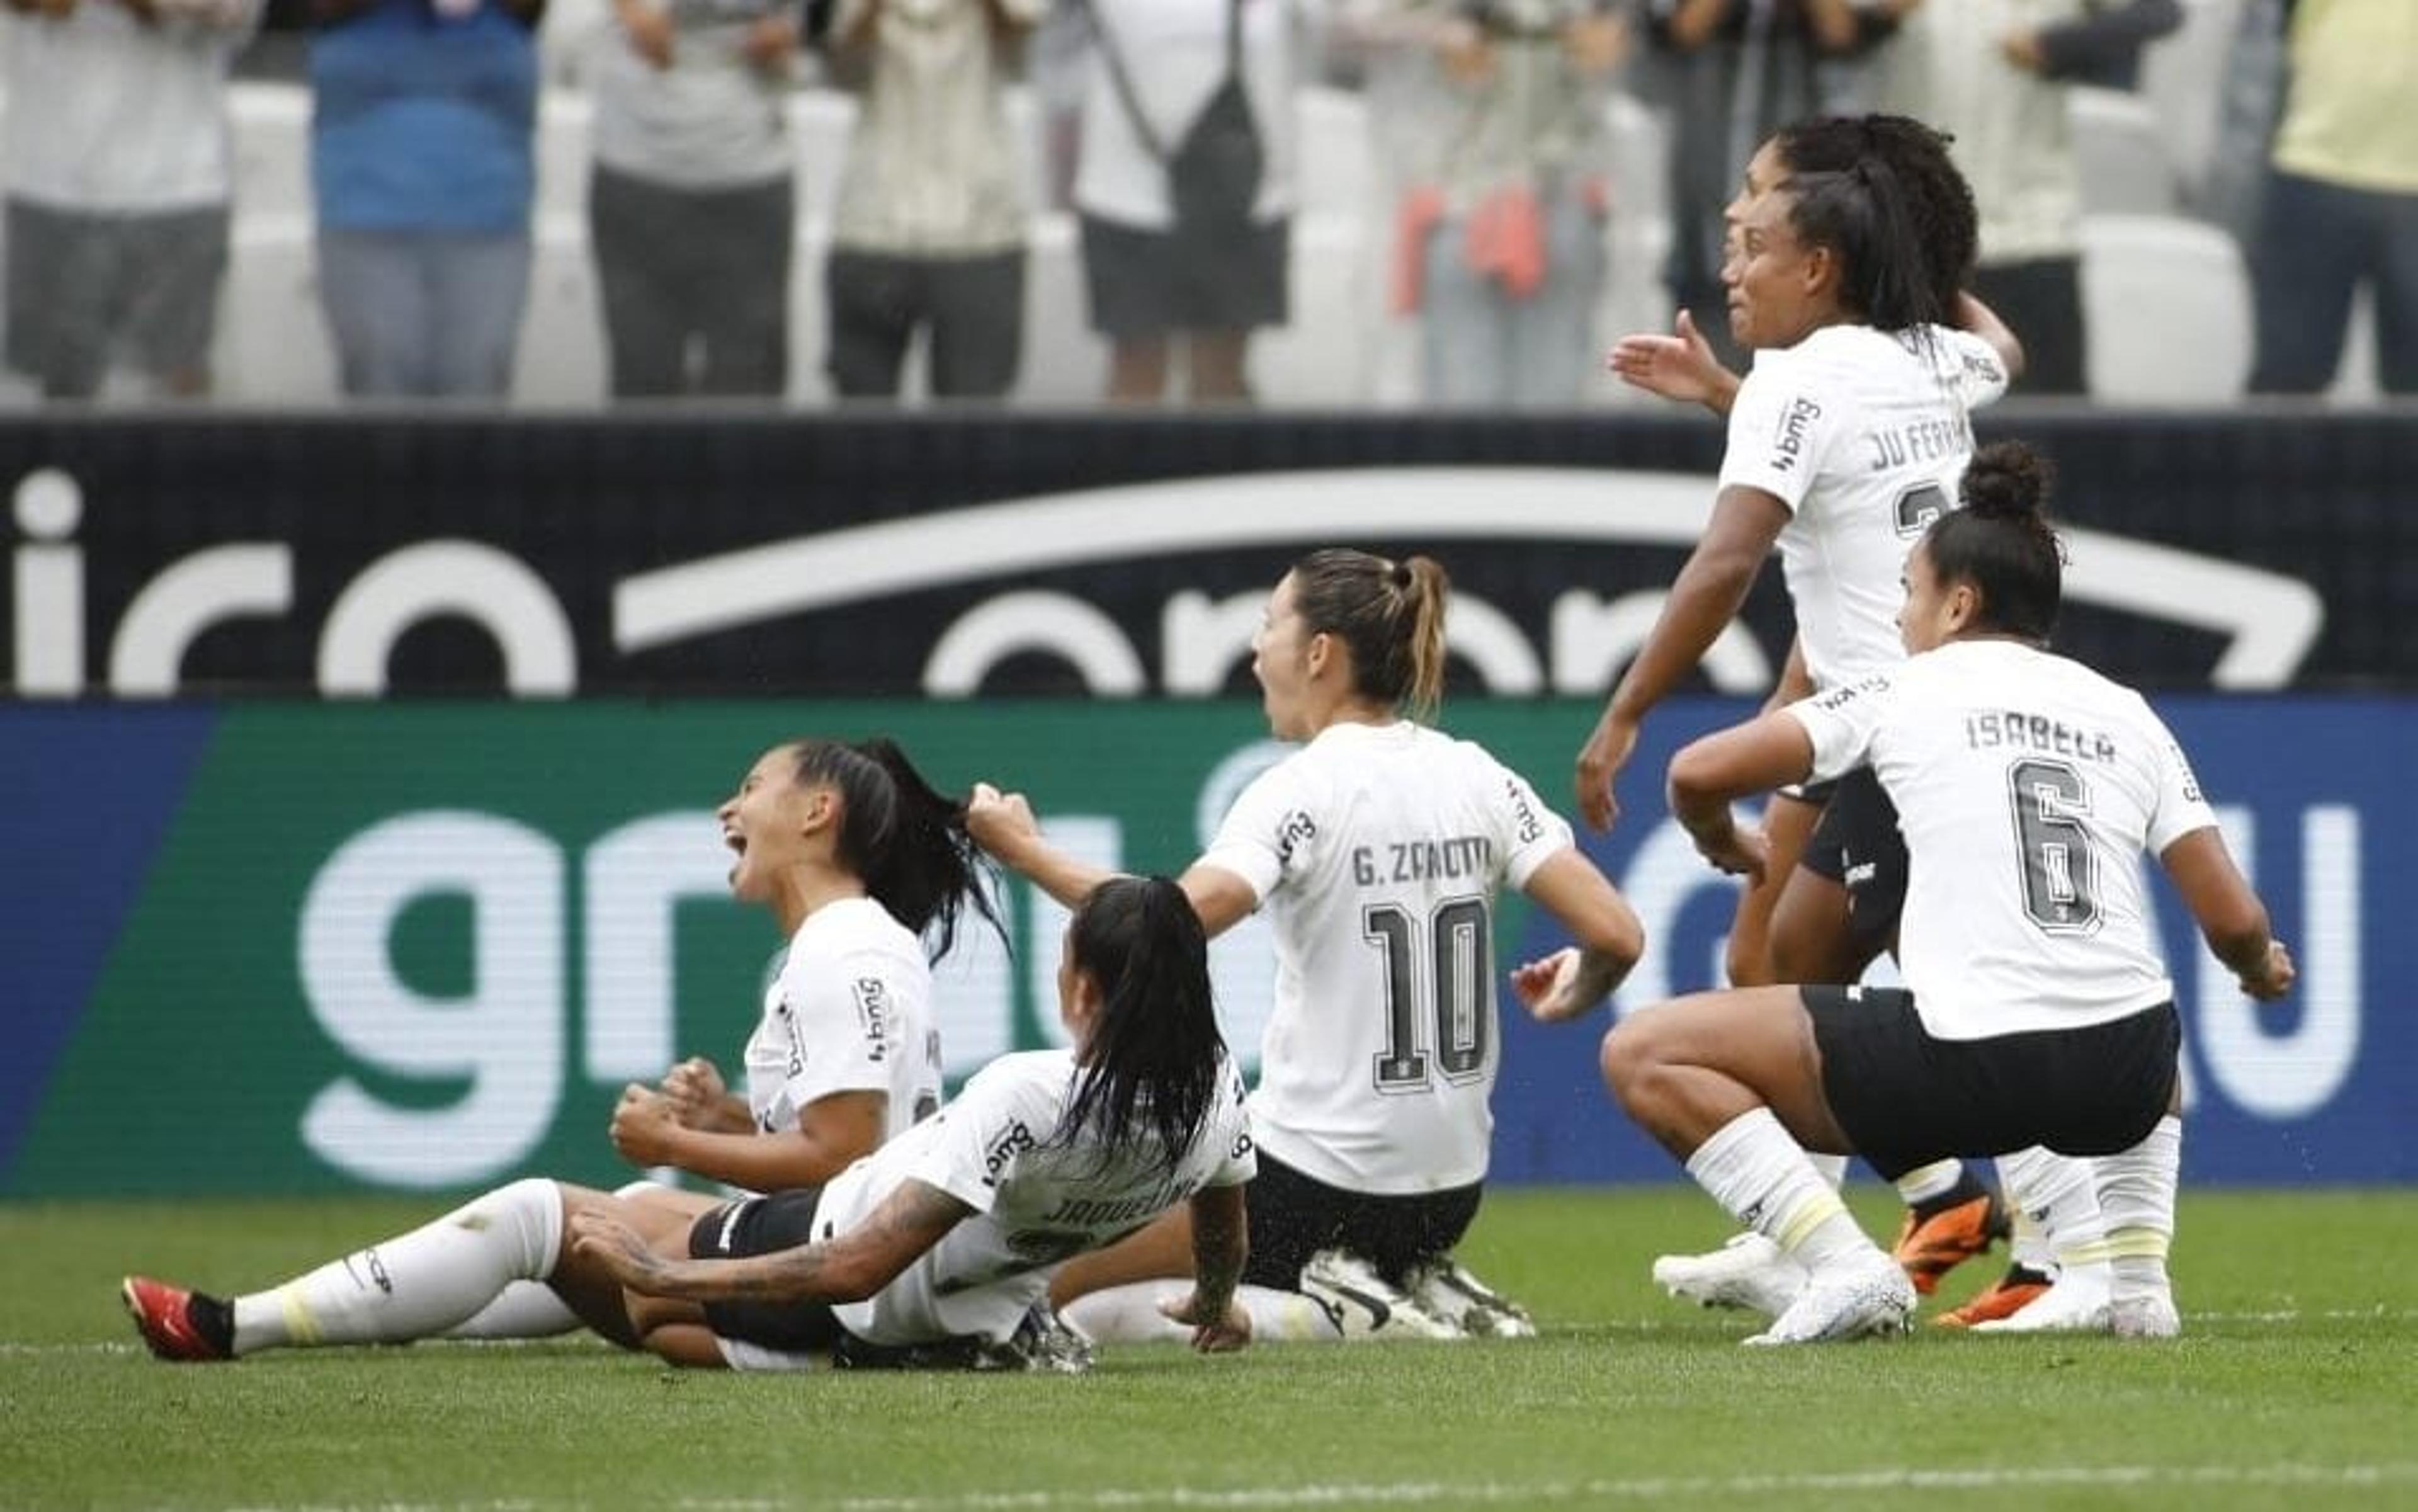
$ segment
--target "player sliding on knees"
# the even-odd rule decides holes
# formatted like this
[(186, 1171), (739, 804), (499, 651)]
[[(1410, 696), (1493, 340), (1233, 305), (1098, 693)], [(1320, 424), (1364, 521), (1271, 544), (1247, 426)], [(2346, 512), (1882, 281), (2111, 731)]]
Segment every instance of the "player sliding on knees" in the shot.
[[(1527, 784), (1482, 749), (1418, 724), (1442, 689), (1447, 587), (1442, 566), (1421, 556), (1397, 561), (1353, 550), (1321, 550), (1300, 558), (1274, 588), (1251, 661), (1273, 735), (1302, 746), (1248, 785), (1182, 882), (1213, 936), (1263, 909), (1274, 931), (1278, 978), (1251, 1110), (1261, 1161), (1247, 1191), (1251, 1255), (1247, 1293), (1264, 1337), (1519, 1336), (1535, 1332), (1529, 1315), (1452, 1258), (1478, 1208), (1489, 1158), (1498, 1037), (1492, 944), (1494, 898), (1507, 884), (1543, 907), (1576, 942), (1519, 971), (1514, 983), (1531, 1013), (1548, 1023), (1571, 1019), (1598, 1006), (1634, 964), (1644, 941), (1637, 917)], [(1099, 1338), (1133, 1339), (1162, 1333), (1155, 1305), (1193, 1273), (1188, 1213), (1179, 1208), (1121, 1246), (1070, 1263), (1052, 1290), (1068, 1323)], [(998, 860), (1063, 901), (1081, 896), (1105, 874), (1048, 845), (1026, 800), (977, 787), (968, 817), (973, 834)]]
[(1869, 766), (1896, 807), (1912, 863), (1899, 941), (1906, 989), (1773, 985), (1699, 994), (1631, 1015), (1603, 1043), (1602, 1068), (1615, 1097), (1727, 1210), (1804, 1273), (1795, 1299), (1752, 1344), (1790, 1344), (1896, 1331), (1905, 1326), (1916, 1294), (1904, 1271), (1863, 1235), (1805, 1153), (1860, 1153), (1888, 1179), (1954, 1153), (1999, 1154), (2011, 1199), (2042, 1209), (2053, 1239), (2106, 1265), (2104, 1292), (2056, 1287), (2006, 1324), (2162, 1338), (2180, 1331), (2166, 1268), (2180, 1162), (2180, 1025), (2137, 863), (2156, 855), (2216, 955), (2253, 998), (2282, 996), (2295, 972), (2262, 904), (2237, 869), (2179, 746), (2140, 695), (2044, 649), (2060, 602), (2062, 546), (2042, 514), (2046, 465), (2018, 445), (1984, 450), (1965, 474), (1966, 507), (1933, 522), (1907, 560), (1901, 624), (1909, 661), (1694, 742), (1673, 758), (1670, 801), (1702, 852), (1721, 869), (1751, 876), (1769, 863), (1764, 835), (1736, 821), (1733, 801)]

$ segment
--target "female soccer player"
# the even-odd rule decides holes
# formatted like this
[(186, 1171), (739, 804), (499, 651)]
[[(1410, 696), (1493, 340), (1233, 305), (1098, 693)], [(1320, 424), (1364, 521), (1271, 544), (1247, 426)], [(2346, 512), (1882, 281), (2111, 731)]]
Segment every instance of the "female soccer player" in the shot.
[[(828, 1355), (841, 1365), (946, 1364), (1081, 1366), (1081, 1352), (1034, 1361), (1027, 1352), (1052, 1267), (1069, 1256), (1124, 1235), (1174, 1203), (1190, 1216), (1195, 1287), (1168, 1309), (1204, 1352), (1237, 1349), (1250, 1340), (1249, 1318), (1232, 1301), (1245, 1252), (1243, 1187), (1255, 1168), (1242, 1086), (1216, 1026), (1203, 927), (1182, 889), (1169, 878), (1120, 877), (1105, 880), (1075, 908), (1059, 972), (1061, 1013), (1075, 1047), (1006, 1055), (979, 1073), (946, 1109), (856, 1165), (821, 1191), (788, 1192), (716, 1211), (696, 1224), (686, 1260), (667, 1259), (610, 1213), (593, 1209), (572, 1218), (572, 1253), (648, 1299), (633, 1309), (642, 1320), (666, 1306), (675, 1321), (648, 1327), (647, 1344), (676, 1362), (793, 1369)], [(705, 1330), (683, 1320), (701, 1304)]]
[(2094, 1189), (2067, 1195), (2104, 1229), (2112, 1275), (2104, 1324), (2120, 1335), (2165, 1336), (2179, 1331), (2165, 1269), (2179, 1163), (2179, 1024), (2137, 865), (2144, 851), (2159, 858), (2211, 948), (2252, 997), (2280, 997), (2295, 973), (2260, 901), (2238, 871), (2176, 741), (2139, 695), (2044, 649), (2060, 600), (2061, 546), (2041, 512), (2046, 468), (2022, 447), (1996, 446), (1977, 456), (1965, 480), (1967, 508), (1936, 518), (1907, 561), (1901, 623), (1908, 662), (1692, 743), (1672, 761), (1673, 810), (1716, 866), (1751, 876), (1769, 863), (1765, 837), (1735, 820), (1732, 801), (1869, 765), (1897, 808), (1912, 864), (1898, 948), (1907, 989), (1770, 985), (1701, 994), (1632, 1016), (1605, 1039), (1602, 1068), (1615, 1096), (1725, 1208), (1807, 1269), (1809, 1283), (1755, 1343), (1798, 1343), (1902, 1328), (1915, 1297), (1905, 1273), (1862, 1235), (1803, 1150), (1861, 1154), (1888, 1178), (1953, 1153), (2021, 1153), (2001, 1168), (2020, 1194), (2031, 1146), (2094, 1160)]
[[(1264, 907), (1275, 930), (1278, 982), (1251, 1110), (1261, 1162), (1248, 1192), (1251, 1284), (1288, 1292), (1312, 1291), (1396, 1333), (1533, 1332), (1525, 1314), (1450, 1259), (1478, 1207), (1491, 1145), (1490, 1096), (1498, 1061), (1492, 937), (1494, 895), (1507, 883), (1546, 908), (1578, 943), (1521, 970), (1517, 982), (1533, 1013), (1548, 1022), (1571, 1018), (1602, 1001), (1643, 950), (1636, 916), (1524, 781), (1477, 746), (1424, 727), (1414, 717), (1434, 707), (1444, 672), (1447, 581), (1437, 562), (1330, 548), (1305, 556), (1277, 584), (1252, 649), (1272, 733), (1304, 746), (1251, 783), (1182, 883), (1213, 936)], [(1025, 799), (977, 786), (968, 819), (991, 855), (1063, 901), (1081, 897), (1104, 874), (1046, 845)], [(1061, 1303), (1121, 1284), (1189, 1275), (1188, 1214), (1179, 1209), (1125, 1246), (1069, 1265), (1054, 1290)], [(1126, 1337), (1140, 1330), (1081, 1315), (1069, 1321)], [(1148, 1309), (1128, 1298), (1118, 1318), (1147, 1324)]]
[[(966, 905), (997, 924), (958, 802), (934, 792), (893, 742), (805, 739), (776, 746), (757, 761), (717, 817), (736, 859), (729, 879), (734, 897), (767, 908), (790, 938), (785, 959), (743, 1056), (745, 1097), (727, 1093), (712, 1062), (691, 1059), (668, 1074), (660, 1090), (627, 1087), (611, 1123), (616, 1147), (636, 1165), (670, 1165), (712, 1180), (760, 1192), (819, 1184), (939, 1106), (941, 1067), (926, 953), (945, 955)], [(224, 1302), (135, 1276), (124, 1284), (125, 1302), (155, 1352), (173, 1358), (219, 1358), (281, 1344), (418, 1337), (456, 1326), (468, 1336), (524, 1336), (559, 1332), (610, 1309), (609, 1291), (584, 1307), (563, 1277), (546, 1289), (499, 1284), (537, 1261), (505, 1253), (517, 1233), (549, 1267), (565, 1208), (618, 1201), (652, 1232), (683, 1229), (712, 1199), (641, 1182), (611, 1197), (542, 1180), (513, 1184), (421, 1230), (332, 1263), (275, 1290)]]
[[(1677, 337), (1630, 336), (1615, 348), (1611, 362), (1630, 382), (1727, 414), (1730, 436), (1714, 512), (1658, 624), (1614, 694), (1577, 762), (1582, 812), (1600, 828), (1618, 813), (1613, 784), (1633, 749), (1644, 715), (1680, 684), (1736, 612), (1775, 542), (1799, 623), (1797, 644), (1773, 706), (1814, 690), (1827, 692), (1903, 659), (1892, 620), (1905, 552), (1930, 518), (1952, 507), (1958, 476), (1973, 448), (1967, 411), (1997, 398), (2022, 357), (2012, 335), (1961, 287), (1973, 264), (1977, 225), (1971, 194), (1938, 132), (1901, 116), (1819, 118), (1784, 129), (1756, 152), (1731, 214), (1731, 255), (1724, 268), (1735, 337), (1758, 356), (1743, 384), (1721, 368), (1683, 317)], [(1852, 774), (1832, 789), (1779, 794), (1767, 818), (1773, 864), (1742, 893), (1727, 961), (1733, 985), (1855, 981), (1892, 939), (1905, 880), (1905, 853), (1885, 798), (1865, 774)], [(1896, 1248), (1921, 1291), (1929, 1291), (1951, 1266), (1987, 1248), (1999, 1221), (1987, 1192), (1954, 1161), (1910, 1174), (1901, 1191), (1912, 1209)], [(1705, 1257), (1664, 1257), (1656, 1279), (1683, 1296), (1779, 1310), (1788, 1270), (1751, 1240)]]

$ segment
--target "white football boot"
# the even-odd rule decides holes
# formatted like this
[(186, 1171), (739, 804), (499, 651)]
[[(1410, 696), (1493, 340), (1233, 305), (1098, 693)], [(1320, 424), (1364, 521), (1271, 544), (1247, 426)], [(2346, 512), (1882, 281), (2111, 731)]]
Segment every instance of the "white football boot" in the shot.
[(1456, 1321), (1431, 1310), (1410, 1292), (1386, 1281), (1369, 1261), (1343, 1249), (1325, 1249), (1311, 1256), (1301, 1272), (1300, 1291), (1323, 1306), (1346, 1339), (1370, 1338), (1458, 1339), (1468, 1336)]
[(1751, 1230), (1733, 1236), (1721, 1249), (1700, 1254), (1665, 1255), (1653, 1261), (1652, 1279), (1672, 1296), (1693, 1301), (1704, 1306), (1744, 1308), (1772, 1319), (1782, 1315), (1803, 1291), (1807, 1282), (1807, 1270), (1764, 1234)]
[(1873, 1247), (1812, 1272), (1802, 1291), (1766, 1331), (1742, 1341), (1749, 1346), (1771, 1346), (1846, 1340), (1869, 1336), (1905, 1334), (1917, 1301), (1917, 1291), (1902, 1268), (1890, 1256)]

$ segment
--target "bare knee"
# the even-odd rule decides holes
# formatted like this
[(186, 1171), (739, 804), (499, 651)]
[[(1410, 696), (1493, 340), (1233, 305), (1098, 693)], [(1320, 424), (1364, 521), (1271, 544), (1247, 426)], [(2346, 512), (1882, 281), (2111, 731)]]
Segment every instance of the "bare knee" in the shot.
[(1665, 1065), (1665, 1047), (1649, 1020), (1650, 1015), (1625, 1018), (1604, 1036), (1599, 1054), (1600, 1070), (1608, 1089), (1622, 1107), (1633, 1114), (1646, 1083)]

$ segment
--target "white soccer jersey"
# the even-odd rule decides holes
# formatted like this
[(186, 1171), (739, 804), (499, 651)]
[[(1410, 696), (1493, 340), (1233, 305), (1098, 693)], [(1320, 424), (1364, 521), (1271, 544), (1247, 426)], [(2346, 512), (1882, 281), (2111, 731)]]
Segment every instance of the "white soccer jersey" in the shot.
[(1465, 1185), (1484, 1178), (1491, 1146), (1490, 1095), (1499, 1061), (1492, 902), (1503, 883), (1521, 886), (1548, 856), (1573, 844), (1569, 825), (1542, 803), (1528, 784), (1477, 745), (1406, 723), (1333, 725), (1252, 783), (1238, 798), (1201, 863), (1241, 877), (1271, 917), (1278, 972), (1252, 1108), (1254, 1136), (1274, 1158), (1323, 1183), (1357, 1193), (1404, 1195)]
[(1924, 1024), (1936, 1037), (1958, 1040), (2089, 1026), (2166, 1001), (2173, 997), (2145, 893), (2141, 859), (2215, 821), (2175, 740), (2141, 696), (2077, 663), (2011, 641), (1953, 642), (1874, 679), (1789, 707), (1812, 738), (1817, 781), (1869, 763), (1894, 802), (1911, 858), (1898, 957)]
[(827, 1186), (814, 1220), (818, 1242), (847, 1232), (910, 1179), (941, 1190), (976, 1210), (887, 1286), (869, 1299), (834, 1306), (834, 1316), (851, 1335), (879, 1345), (905, 1345), (973, 1335), (997, 1343), (1011, 1336), (1060, 1261), (1114, 1241), (1206, 1187), (1240, 1185), (1256, 1173), (1241, 1077), (1229, 1062), (1221, 1067), (1219, 1090), (1196, 1140), (1171, 1170), (1155, 1162), (1155, 1139), (1144, 1150), (1107, 1148), (1089, 1133), (1064, 1144), (1054, 1141), (1080, 1074), (1070, 1049), (1013, 1053), (989, 1064), (941, 1112), (850, 1167)]
[(844, 1092), (873, 1091), (889, 1094), (884, 1138), (895, 1137), (939, 1107), (941, 1093), (941, 1063), (930, 971), (920, 939), (873, 899), (851, 896), (826, 904), (810, 913), (792, 939), (744, 1052), (745, 1094), (758, 1127), (766, 1132), (794, 1129), (802, 1110), (822, 1097)]
[(1904, 558), (1934, 517), (1956, 505), (1960, 480), (1974, 448), (1967, 412), (2004, 394), (2008, 375), (1990, 344), (1971, 333), (1933, 326), (1898, 337), (1861, 325), (1823, 327), (1791, 348), (1760, 351), (1734, 400), (1720, 484), (1748, 486), (1777, 496), (1792, 512), (1778, 542), (1810, 674), (1817, 690), (1834, 689), (1904, 660), (1896, 627)]

